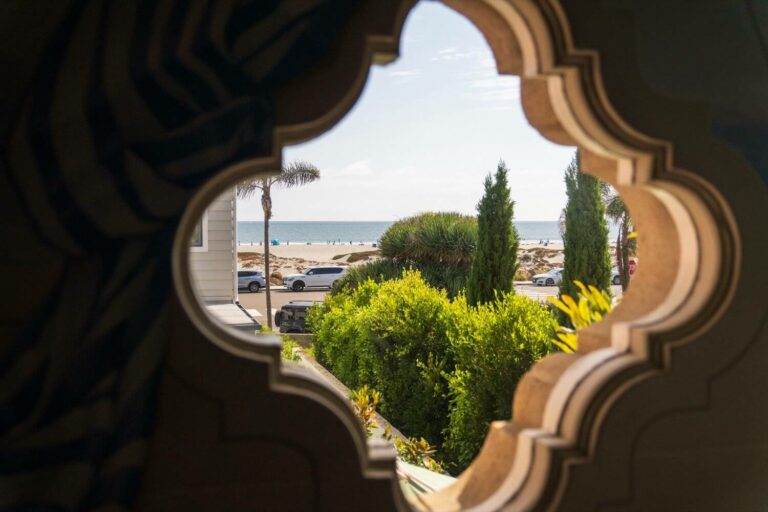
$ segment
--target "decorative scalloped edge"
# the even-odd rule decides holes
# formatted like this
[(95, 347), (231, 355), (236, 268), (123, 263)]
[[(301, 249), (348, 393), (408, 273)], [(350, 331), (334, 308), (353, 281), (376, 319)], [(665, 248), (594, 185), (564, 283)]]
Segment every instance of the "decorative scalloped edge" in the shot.
[[(537, 89), (536, 81), (545, 81), (546, 111), (533, 124), (545, 137), (564, 143), (563, 134), (577, 143), (596, 167), (589, 170), (627, 191), (634, 187), (645, 195), (645, 200), (634, 199), (642, 211), (642, 202), (664, 210), (671, 223), (665, 229), (683, 242), (678, 246), (677, 267), (673, 271), (675, 285), (669, 285), (653, 308), (645, 307), (640, 315), (630, 310), (631, 295), (622, 304), (623, 314), (612, 315), (596, 330), (584, 333), (585, 338), (596, 338), (593, 351), (575, 359), (559, 376), (535, 416), (541, 416), (540, 426), (518, 430), (514, 460), (501, 484), (478, 501), (462, 503), (449, 491), (416, 505), (420, 508), (460, 506), (478, 510), (554, 508), (561, 497), (569, 464), (590, 462), (603, 419), (612, 405), (636, 383), (669, 370), (673, 356), (671, 347), (687, 343), (713, 323), (728, 303), (736, 279), (718, 280), (722, 276), (734, 276), (740, 249), (733, 220), (720, 195), (696, 177), (673, 166), (672, 145), (645, 136), (632, 129), (614, 111), (601, 84), (599, 58), (595, 52), (575, 49), (563, 10), (555, 0), (445, 0), (447, 4), (471, 18), (482, 32), (486, 22), (497, 31), (501, 20), (518, 46), (505, 39), (489, 38), (500, 70), (519, 73), (528, 91)], [(298, 394), (321, 403), (344, 424), (359, 454), (360, 469), (367, 479), (391, 479), (398, 508), (408, 508), (396, 484), (393, 454), (372, 453), (348, 403), (341, 397), (314, 381), (282, 373), (277, 338), (259, 346), (244, 336), (218, 327), (197, 302), (190, 279), (187, 241), (196, 220), (220, 190), (256, 173), (269, 174), (280, 168), (282, 146), (314, 137), (329, 129), (350, 110), (359, 97), (371, 64), (397, 56), (400, 31), (414, 0), (401, 0), (391, 12), (389, 33), (365, 33), (363, 52), (343, 44), (335, 58), (348, 63), (350, 54), (357, 54), (357, 69), (338, 97), (320, 109), (324, 114), (281, 126), (279, 114), (272, 155), (228, 168), (210, 180), (192, 200), (182, 220), (174, 246), (174, 276), (180, 300), (195, 326), (216, 346), (238, 357), (268, 362), (270, 369), (270, 389), (278, 393)], [(281, 101), (315, 89), (313, 79), (287, 94)], [(642, 284), (649, 271), (644, 269), (632, 287), (648, 291)], [(364, 25), (372, 20), (361, 17), (349, 23)], [(535, 105), (526, 104), (526, 114), (530, 120)], [(479, 19), (477, 9), (496, 18)], [(648, 241), (640, 236), (641, 251)], [(529, 373), (535, 377), (539, 363)]]

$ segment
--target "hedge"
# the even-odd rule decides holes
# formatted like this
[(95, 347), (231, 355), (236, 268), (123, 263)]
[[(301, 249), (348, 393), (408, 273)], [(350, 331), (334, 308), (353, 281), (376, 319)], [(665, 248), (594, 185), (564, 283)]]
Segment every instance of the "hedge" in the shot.
[(381, 413), (407, 436), (422, 437), (441, 448), (439, 455), (446, 460), (454, 471), (463, 469), (477, 453), (491, 421), (510, 418), (512, 395), (519, 379), (532, 363), (549, 351), (554, 333), (554, 318), (549, 309), (527, 298), (509, 294), (499, 295), (495, 301), (478, 307), (468, 305), (462, 294), (452, 301), (444, 291), (431, 287), (418, 271), (409, 270), (402, 273), (400, 278), (378, 283), (370, 279), (326, 297), (325, 302), (310, 309), (308, 321), (315, 335), (314, 348), (317, 360), (350, 388), (355, 389), (368, 385), (382, 394)]

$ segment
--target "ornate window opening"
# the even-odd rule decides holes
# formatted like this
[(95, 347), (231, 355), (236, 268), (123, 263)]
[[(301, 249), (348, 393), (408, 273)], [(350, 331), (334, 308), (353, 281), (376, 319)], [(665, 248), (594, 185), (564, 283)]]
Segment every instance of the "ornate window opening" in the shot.
[[(598, 55), (572, 47), (565, 13), (548, 3), (445, 0), (447, 4), (472, 20), (486, 37), (495, 54), (499, 72), (521, 75), (523, 107), (531, 124), (552, 141), (579, 146), (586, 171), (615, 186), (633, 212), (639, 235), (639, 254), (644, 266), (618, 308), (603, 322), (581, 332), (579, 354), (552, 356), (535, 365), (515, 394), (513, 421), (494, 424), (478, 459), (453, 487), (412, 505), (422, 509), (497, 508), (506, 505), (525, 508), (545, 500), (554, 500), (563, 460), (587, 460), (609, 401), (641, 378), (649, 378), (671, 365), (675, 347), (685, 345), (690, 333), (718, 315), (713, 298), (726, 295), (729, 285), (719, 279), (733, 254), (731, 246), (716, 225), (716, 213), (727, 219), (715, 194), (682, 170), (673, 168), (670, 145), (635, 132), (615, 114), (601, 86)], [(278, 368), (277, 348), (255, 346), (242, 337), (215, 329), (193, 298), (185, 252), (177, 242), (174, 271), (182, 300), (193, 321), (213, 342), (231, 352), (267, 359)], [(187, 241), (202, 208), (225, 184), (230, 185), (258, 166), (267, 171), (280, 161), (276, 156), (270, 161), (254, 162), (230, 169), (209, 183), (191, 205), (180, 229), (180, 240)], [(276, 136), (277, 154), (282, 144), (321, 132), (351, 107), (367, 70), (361, 70), (350, 94), (337, 102), (331, 112), (312, 123), (286, 125)], [(397, 33), (389, 40), (369, 38), (369, 61), (392, 55)], [(315, 389), (338, 415), (350, 418), (339, 402)], [(372, 476), (375, 458), (364, 454), (363, 472)], [(287, 389), (298, 384), (293, 381), (281, 385)], [(411, 2), (404, 2), (403, 14)]]

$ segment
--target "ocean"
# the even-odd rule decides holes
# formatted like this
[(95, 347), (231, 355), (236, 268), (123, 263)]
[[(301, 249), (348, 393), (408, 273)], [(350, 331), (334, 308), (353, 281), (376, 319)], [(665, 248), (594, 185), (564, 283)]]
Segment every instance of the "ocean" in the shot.
[[(270, 226), (270, 239), (275, 239), (283, 243), (334, 243), (375, 243), (383, 233), (394, 222), (384, 221), (271, 221)], [(557, 221), (515, 221), (521, 243), (537, 243), (541, 241), (560, 242), (561, 238)], [(238, 244), (257, 244), (263, 241), (263, 221), (241, 221), (237, 223)], [(611, 227), (611, 239), (615, 237), (615, 228)]]

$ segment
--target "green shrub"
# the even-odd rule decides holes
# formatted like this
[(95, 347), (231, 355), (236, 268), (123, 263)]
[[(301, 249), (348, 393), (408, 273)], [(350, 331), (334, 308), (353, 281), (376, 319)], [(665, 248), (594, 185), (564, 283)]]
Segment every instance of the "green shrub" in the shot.
[(445, 290), (449, 297), (455, 297), (464, 290), (471, 267), (472, 257), (477, 240), (477, 221), (475, 217), (449, 212), (429, 212), (400, 220), (389, 227), (380, 240), (381, 259), (350, 267), (345, 277), (335, 283), (332, 293), (336, 294), (345, 289), (354, 289), (369, 279), (379, 283), (400, 278), (405, 270), (418, 270), (426, 282), (434, 288)]
[(354, 289), (348, 289), (328, 297), (323, 305), (311, 309), (308, 320), (315, 335), (314, 347), (318, 361), (349, 387), (355, 389), (367, 384), (381, 392), (383, 399), (382, 414), (404, 432), (417, 433), (435, 444), (442, 440), (442, 432), (447, 425), (448, 411), (447, 383), (442, 373), (453, 369), (446, 329), (452, 324), (450, 303), (445, 293), (429, 286), (417, 271), (404, 271), (400, 279), (378, 283), (368, 280)]
[(418, 433), (434, 444), (442, 440), (442, 432), (447, 425), (448, 400), (447, 395), (447, 384), (442, 374), (453, 367), (446, 330), (455, 322), (450, 316), (450, 303), (445, 293), (429, 286), (416, 271), (405, 271), (401, 279), (384, 282), (380, 286), (379, 294), (372, 300), (365, 317), (376, 360), (376, 387), (384, 397), (382, 414), (405, 432)]
[(376, 420), (376, 409), (381, 401), (381, 394), (367, 385), (365, 385), (357, 390), (351, 391), (349, 398), (352, 404), (354, 411), (360, 422), (367, 437), (372, 437), (374, 430), (380, 426)]
[(409, 263), (387, 259), (381, 259), (348, 268), (347, 274), (342, 278), (336, 281), (331, 293), (335, 294), (346, 288), (353, 289), (370, 279), (377, 283), (400, 278), (405, 270), (415, 270), (420, 272), (424, 280), (432, 287), (446, 291), (448, 297), (453, 298), (464, 290), (469, 274), (469, 269), (440, 264), (427, 264)]
[(577, 279), (574, 283), (580, 291), (576, 301), (568, 295), (563, 295), (559, 298), (549, 297), (548, 301), (569, 319), (571, 327), (560, 325), (556, 328), (556, 337), (551, 340), (553, 344), (566, 353), (578, 351), (578, 336), (575, 330), (582, 329), (599, 321), (613, 309), (612, 300), (608, 291), (598, 289), (592, 285), (586, 286)]
[(459, 469), (464, 469), (478, 452), (487, 433), (491, 421), (511, 418), (512, 399), (517, 382), (533, 363), (551, 351), (550, 339), (554, 336), (554, 318), (549, 308), (527, 298), (510, 294), (499, 294), (495, 301), (474, 308), (468, 305), (464, 297), (460, 297), (452, 303), (454, 324), (448, 332), (455, 359), (455, 370), (448, 376), (451, 396), (450, 419), (444, 449), (445, 457)]
[(400, 220), (391, 225), (378, 241), (383, 257), (398, 261), (425, 264), (436, 263), (469, 268), (477, 240), (477, 221), (475, 217), (452, 212), (428, 212)]
[(355, 289), (348, 289), (340, 293), (327, 295), (323, 304), (313, 306), (308, 310), (307, 323), (314, 335), (313, 347), (316, 360), (350, 388), (357, 389), (367, 384), (375, 387), (373, 353), (365, 318), (367, 309), (372, 298), (378, 294), (380, 285), (369, 280), (362, 283)]
[(300, 348), (300, 345), (287, 337), (282, 337), (283, 344), (281, 351), (281, 357), (283, 361), (301, 362), (301, 359), (294, 351), (295, 348)]
[(506, 294), (499, 294), (495, 301), (477, 307), (469, 306), (463, 294), (451, 301), (445, 292), (429, 286), (418, 271), (404, 271), (400, 278), (378, 283), (370, 279), (326, 297), (325, 302), (310, 309), (308, 321), (314, 333), (314, 349), (317, 360), (350, 388), (355, 390), (367, 385), (381, 392), (383, 415), (408, 436), (423, 437), (430, 443), (442, 447), (440, 455), (454, 467), (463, 469), (477, 453), (491, 421), (510, 418), (512, 397), (517, 382), (533, 363), (554, 347), (549, 341), (554, 335), (554, 318), (550, 309), (527, 298)]
[(439, 459), (435, 458), (436, 448), (423, 438), (418, 439), (413, 436), (408, 438), (394, 438), (394, 444), (399, 458), (408, 463), (419, 466), (438, 473), (445, 474), (447, 473), (442, 463)]
[(346, 274), (335, 282), (330, 293), (336, 294), (346, 289), (355, 289), (360, 285), (369, 280), (379, 283), (389, 280), (400, 278), (404, 270), (408, 268), (407, 264), (388, 259), (380, 259), (349, 267)]

